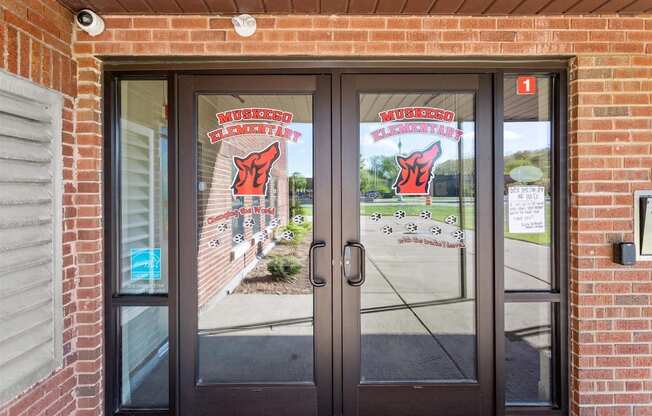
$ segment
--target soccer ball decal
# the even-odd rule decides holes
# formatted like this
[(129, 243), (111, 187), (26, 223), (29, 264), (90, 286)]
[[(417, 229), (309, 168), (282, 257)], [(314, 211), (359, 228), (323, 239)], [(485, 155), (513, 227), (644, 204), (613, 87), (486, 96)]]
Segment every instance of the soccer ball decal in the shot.
[(457, 240), (460, 241), (460, 242), (464, 240), (464, 232), (461, 230), (456, 230), (450, 234)]
[(304, 222), (304, 218), (303, 215), (295, 215), (292, 221), (296, 224), (298, 225), (303, 223)]
[(273, 218), (270, 222), (270, 226), (274, 228), (278, 227), (279, 226), (281, 221), (280, 218)]
[(386, 235), (391, 235), (393, 231), (392, 227), (386, 225), (382, 228), (382, 232)]
[(408, 233), (416, 233), (418, 228), (416, 223), (410, 223), (406, 225), (406, 230), (407, 228)]
[(245, 240), (244, 235), (242, 234), (237, 234), (233, 236), (233, 241), (237, 244), (243, 243)]
[(220, 223), (222, 224), (218, 224), (217, 229), (218, 232), (223, 232), (227, 230), (228, 228), (228, 227), (227, 223)]
[(406, 212), (402, 210), (397, 210), (394, 214), (395, 219), (400, 220), (405, 218), (406, 214)]
[(218, 246), (220, 244), (218, 239), (213, 239), (208, 242), (209, 247), (214, 248)]
[(288, 230), (287, 230), (282, 233), (281, 237), (283, 240), (290, 241), (294, 239), (294, 234), (292, 231)]
[(248, 228), (249, 228), (253, 227), (255, 220), (252, 218), (246, 218), (244, 221), (244, 226)]
[(450, 215), (446, 217), (444, 221), (445, 223), (451, 225), (457, 223), (457, 217), (454, 215)]
[(377, 222), (381, 220), (382, 216), (380, 213), (372, 213), (371, 217), (370, 217), (372, 221)]
[(432, 215), (430, 211), (425, 211), (425, 210), (420, 213), (420, 217), (425, 220), (428, 220), (432, 218)]
[(268, 239), (269, 235), (267, 231), (265, 230), (263, 230), (255, 235), (255, 240), (258, 242), (262, 242)]
[(442, 231), (441, 227), (437, 226), (433, 226), (430, 231), (433, 235), (438, 236), (442, 234)]

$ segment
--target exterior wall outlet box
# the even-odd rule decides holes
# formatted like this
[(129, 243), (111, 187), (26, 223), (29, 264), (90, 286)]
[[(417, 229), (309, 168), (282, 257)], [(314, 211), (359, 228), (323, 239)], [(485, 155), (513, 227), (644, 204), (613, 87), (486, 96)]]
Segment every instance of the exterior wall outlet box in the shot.
[(634, 265), (636, 262), (636, 247), (634, 243), (630, 242), (622, 242), (614, 244), (614, 262), (623, 265)]

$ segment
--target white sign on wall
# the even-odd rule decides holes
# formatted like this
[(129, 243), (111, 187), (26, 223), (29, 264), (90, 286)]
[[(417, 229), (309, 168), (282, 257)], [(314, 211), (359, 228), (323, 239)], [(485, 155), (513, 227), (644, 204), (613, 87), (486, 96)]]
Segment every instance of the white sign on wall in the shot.
[(513, 186), (508, 188), (508, 231), (511, 233), (541, 233), (545, 232), (545, 190), (543, 186)]

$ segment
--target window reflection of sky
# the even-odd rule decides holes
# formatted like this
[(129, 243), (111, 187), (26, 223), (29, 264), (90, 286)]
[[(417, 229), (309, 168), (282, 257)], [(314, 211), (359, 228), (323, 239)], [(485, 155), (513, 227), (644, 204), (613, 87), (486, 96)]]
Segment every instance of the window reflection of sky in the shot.
[[(415, 151), (422, 150), (435, 141), (440, 141), (442, 145), (442, 156), (437, 160), (436, 165), (452, 159), (458, 160), (458, 143), (454, 140), (434, 135), (416, 134), (406, 134), (385, 139), (375, 142), (371, 136), (370, 132), (389, 124), (390, 123), (360, 123), (360, 129), (361, 145), (360, 150), (362, 157), (367, 161), (371, 158), (377, 156), (394, 156), (398, 154), (398, 144), (400, 139), (402, 147), (401, 152), (404, 155)], [(464, 157), (474, 157), (474, 122), (463, 122), (460, 128), (465, 132), (462, 141)], [(457, 127), (456, 123), (443, 123), (443, 124)]]
[(550, 124), (547, 120), (542, 122), (506, 122), (504, 125), (504, 154), (509, 155), (521, 151), (531, 151), (550, 148), (551, 144), (551, 139)]
[[(458, 157), (458, 144), (453, 140), (430, 135), (408, 134), (394, 137), (374, 142), (369, 132), (381, 127), (384, 123), (360, 123), (361, 155), (366, 160), (375, 156), (395, 156), (398, 152), (398, 143), (400, 137), (402, 145), (402, 153), (406, 154), (413, 151), (423, 149), (435, 140), (440, 140), (442, 144), (443, 155), (437, 162), (438, 164)], [(547, 120), (543, 122), (506, 122), (504, 126), (504, 154), (508, 155), (521, 151), (531, 151), (549, 148), (551, 143), (550, 124)], [(307, 177), (312, 177), (312, 136), (313, 132), (311, 123), (293, 123), (287, 126), (301, 132), (302, 136), (299, 143), (288, 142), (288, 174), (298, 172)], [(465, 132), (462, 140), (464, 157), (474, 157), (474, 127), (472, 122), (464, 122), (461, 127)]]

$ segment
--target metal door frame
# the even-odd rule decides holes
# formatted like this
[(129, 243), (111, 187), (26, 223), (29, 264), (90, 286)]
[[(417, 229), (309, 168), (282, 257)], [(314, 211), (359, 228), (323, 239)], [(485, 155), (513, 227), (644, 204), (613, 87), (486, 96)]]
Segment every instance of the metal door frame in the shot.
[(179, 342), (179, 371), (180, 409), (185, 415), (211, 415), (218, 409), (229, 415), (274, 415), (281, 414), (303, 416), (314, 410), (315, 415), (325, 416), (332, 413), (332, 354), (330, 346), (331, 330), (331, 265), (330, 252), (332, 248), (330, 201), (331, 190), (330, 175), (330, 79), (329, 75), (315, 76), (289, 75), (235, 75), (213, 76), (191, 75), (178, 77), (179, 106), (185, 110), (179, 112), (179, 226), (181, 230), (197, 230), (196, 112), (196, 98), (198, 94), (313, 94), (313, 154), (320, 156), (313, 159), (314, 185), (314, 215), (320, 218), (313, 230), (313, 239), (325, 241), (328, 248), (316, 250), (315, 273), (326, 281), (326, 287), (314, 288), (314, 383), (226, 383), (203, 385), (196, 384), (198, 360), (197, 329), (198, 325), (197, 290), (197, 246), (195, 232), (181, 232), (179, 238), (179, 263), (180, 269), (179, 302), (180, 339), (185, 341)]
[[(342, 212), (351, 213), (342, 217), (342, 242), (359, 241), (359, 93), (366, 92), (390, 93), (429, 92), (475, 92), (475, 116), (476, 242), (475, 259), (476, 281), (476, 341), (477, 383), (445, 382), (438, 383), (404, 382), (360, 383), (360, 288), (342, 283), (343, 317), (342, 321), (343, 393), (344, 414), (365, 416), (399, 414), (399, 407), (409, 403), (410, 415), (429, 415), (436, 408), (439, 414), (466, 416), (483, 415), (493, 412), (494, 372), (493, 266), (493, 187), (492, 80), (490, 75), (447, 75), (395, 74), (391, 75), (366, 74), (362, 75), (342, 75), (342, 176), (347, 179), (342, 183)], [(341, 282), (343, 278), (341, 268), (334, 270), (334, 279)]]
[[(103, 176), (104, 258), (103, 311), (104, 325), (103, 348), (105, 413), (120, 415), (181, 415), (185, 413), (179, 401), (180, 391), (179, 369), (182, 362), (177, 350), (182, 342), (179, 331), (187, 323), (179, 321), (180, 275), (177, 262), (180, 234), (178, 208), (184, 203), (179, 197), (179, 184), (183, 182), (178, 170), (179, 135), (178, 122), (188, 110), (178, 104), (179, 94), (178, 81), (182, 76), (197, 75), (327, 75), (330, 79), (330, 114), (332, 130), (331, 169), (331, 213), (333, 220), (342, 216), (341, 133), (341, 114), (342, 76), (346, 74), (486, 74), (493, 77), (494, 190), (502, 188), (503, 180), (502, 151), (502, 78), (505, 73), (533, 74), (544, 73), (553, 74), (556, 80), (555, 99), (553, 103), (555, 148), (555, 213), (553, 226), (558, 232), (553, 253), (557, 266), (558, 293), (551, 294), (559, 303), (559, 326), (552, 341), (560, 347), (555, 367), (559, 376), (555, 404), (545, 407), (506, 407), (504, 401), (504, 371), (503, 309), (506, 295), (503, 291), (502, 249), (502, 216), (495, 216), (494, 223), (497, 239), (494, 246), (495, 302), (495, 344), (491, 348), (495, 355), (495, 406), (491, 409), (496, 415), (517, 414), (561, 415), (567, 412), (569, 404), (569, 347), (567, 339), (569, 319), (568, 182), (567, 130), (568, 108), (568, 77), (569, 57), (523, 58), (471, 58), (467, 57), (385, 58), (356, 59), (340, 58), (318, 59), (256, 57), (242, 58), (208, 59), (204, 57), (124, 57), (103, 58)], [(168, 83), (169, 129), (169, 224), (170, 230), (169, 293), (165, 295), (125, 295), (117, 292), (116, 264), (119, 242), (119, 132), (117, 126), (119, 115), (119, 81), (130, 79), (166, 79)], [(163, 306), (169, 308), (170, 368), (169, 372), (170, 400), (168, 409), (149, 408), (135, 409), (119, 407), (120, 380), (119, 309), (125, 306)], [(339, 326), (343, 320), (340, 297), (332, 297), (333, 386), (331, 390), (333, 414), (340, 415), (343, 407), (341, 368), (341, 352), (342, 336)], [(342, 240), (341, 223), (333, 221), (331, 252), (333, 264), (340, 263)], [(330, 286), (335, 293), (341, 292), (341, 280), (334, 275)], [(495, 209), (502, 209), (502, 192), (494, 192)]]

